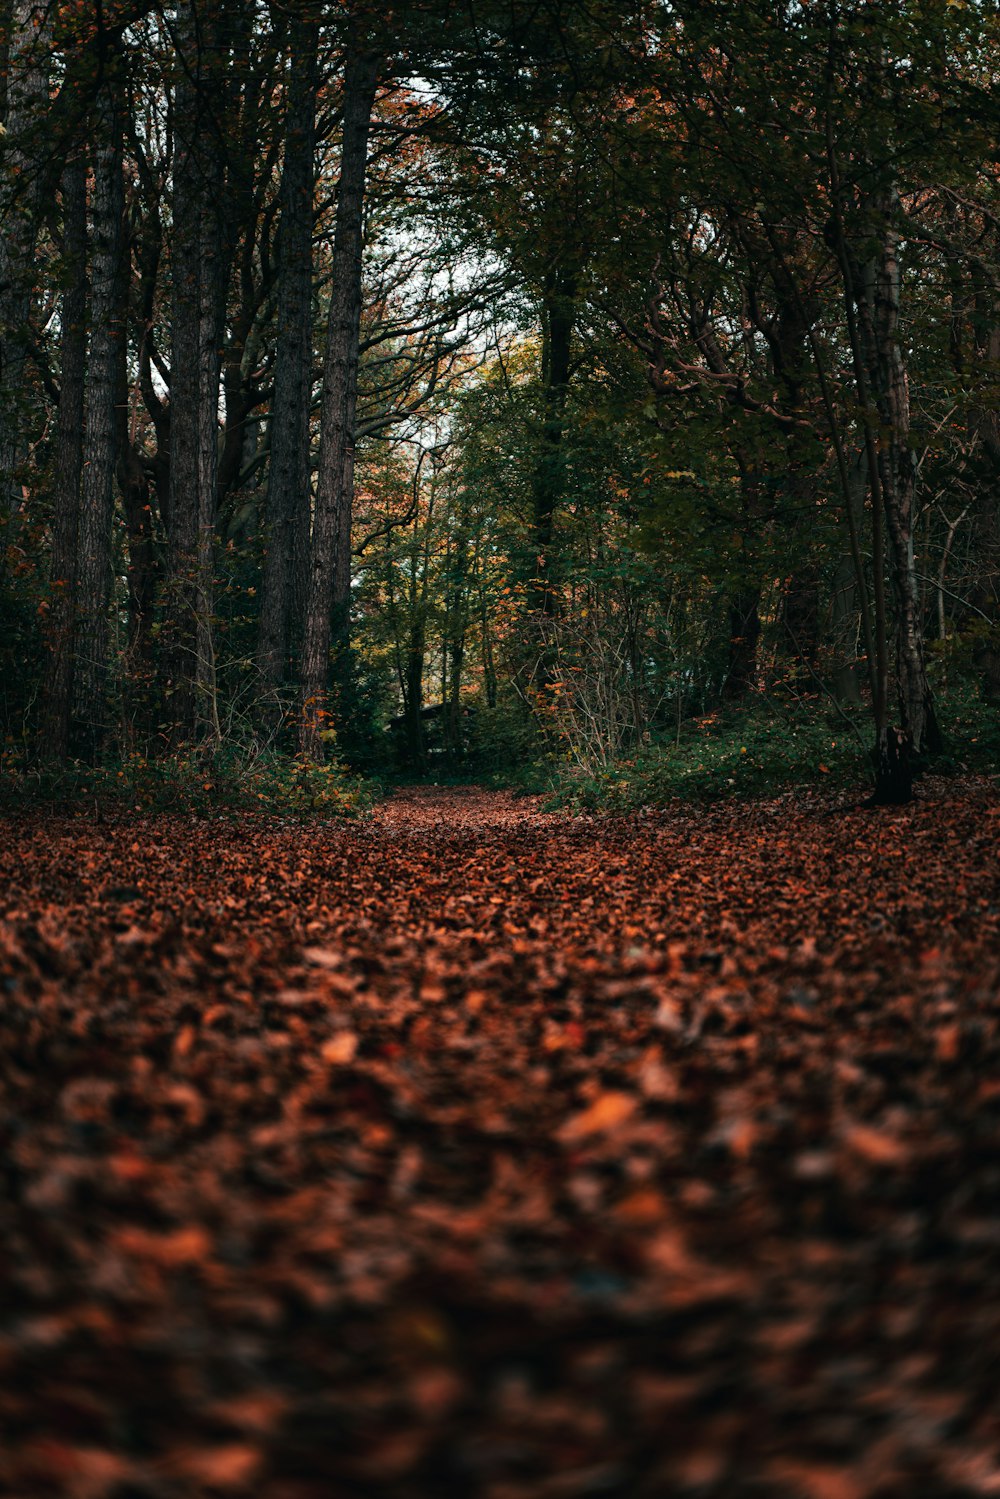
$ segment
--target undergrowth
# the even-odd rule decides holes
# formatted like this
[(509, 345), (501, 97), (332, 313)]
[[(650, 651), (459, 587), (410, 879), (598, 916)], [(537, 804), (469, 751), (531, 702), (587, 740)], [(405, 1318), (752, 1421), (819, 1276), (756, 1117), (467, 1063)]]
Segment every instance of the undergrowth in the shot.
[[(868, 750), (872, 738), (869, 713), (862, 708), (835, 715), (827, 702), (804, 702), (794, 705), (765, 703), (749, 709), (720, 711), (684, 723), (680, 739), (653, 739), (632, 758), (590, 771), (564, 765), (553, 770), (548, 791), (552, 804), (580, 810), (623, 811), (675, 801), (708, 802), (731, 798), (764, 798), (801, 785), (870, 790), (871, 768)], [(1000, 769), (1000, 715), (973, 695), (952, 695), (938, 704), (945, 747), (926, 767), (938, 773), (993, 772)]]
[(73, 762), (63, 766), (48, 766), (26, 758), (9, 749), (0, 755), (0, 809), (13, 812), (36, 804), (63, 810), (169, 811), (201, 814), (252, 811), (300, 817), (355, 817), (369, 810), (378, 788), (334, 762), (319, 766), (303, 758), (274, 753), (248, 752), (225, 746), (214, 752), (156, 758), (134, 755), (95, 764)]

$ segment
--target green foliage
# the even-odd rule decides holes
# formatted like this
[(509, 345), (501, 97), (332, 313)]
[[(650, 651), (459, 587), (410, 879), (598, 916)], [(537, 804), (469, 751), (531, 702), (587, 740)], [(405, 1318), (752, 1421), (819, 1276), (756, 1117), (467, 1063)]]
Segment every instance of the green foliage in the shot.
[(987, 774), (1000, 772), (1000, 715), (996, 706), (984, 701), (972, 687), (963, 685), (955, 688), (937, 703), (940, 724), (945, 741), (943, 749), (933, 762), (934, 770), (957, 772), (970, 771)]
[[(795, 705), (766, 704), (742, 711), (720, 712), (684, 723), (680, 744), (654, 740), (635, 760), (620, 761), (605, 771), (588, 774), (566, 770), (556, 777), (551, 791), (554, 803), (579, 810), (624, 811), (646, 806), (661, 806), (675, 800), (698, 802), (773, 796), (796, 786), (850, 787), (865, 792), (871, 771), (864, 750), (870, 731), (866, 712), (860, 708), (851, 710), (848, 723), (827, 704), (801, 702)], [(946, 747), (927, 768), (937, 773), (1000, 772), (1000, 717), (971, 691), (963, 690), (949, 695), (937, 704)]]
[(26, 761), (10, 749), (0, 756), (0, 809), (9, 812), (40, 803), (66, 810), (148, 811), (205, 814), (256, 811), (300, 818), (336, 818), (363, 815), (372, 803), (375, 788), (337, 762), (318, 766), (305, 759), (269, 753), (250, 754), (225, 745), (214, 754), (150, 759), (137, 755), (90, 766), (75, 761), (62, 768), (40, 766)]
[(758, 707), (741, 712), (719, 712), (685, 723), (680, 743), (652, 742), (636, 759), (617, 763), (605, 772), (586, 776), (567, 773), (561, 777), (555, 797), (560, 803), (580, 809), (621, 811), (642, 806), (660, 806), (676, 799), (699, 802), (773, 795), (794, 785), (823, 783), (842, 786), (863, 784), (868, 773), (859, 740), (847, 723), (832, 718), (828, 708), (802, 704), (794, 708)]
[(506, 784), (524, 767), (534, 763), (539, 748), (539, 732), (536, 724), (521, 701), (500, 702), (495, 708), (480, 707), (469, 719), (466, 742), (466, 759), (477, 774), (487, 778), (498, 777)]

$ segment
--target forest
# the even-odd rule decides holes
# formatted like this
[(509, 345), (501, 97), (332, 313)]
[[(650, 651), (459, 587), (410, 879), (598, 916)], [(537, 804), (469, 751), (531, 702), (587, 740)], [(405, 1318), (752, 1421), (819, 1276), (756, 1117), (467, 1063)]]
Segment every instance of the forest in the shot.
[(1000, 1490), (1000, 13), (986, 0), (0, 0), (0, 1499), (988, 1499)]
[(0, 190), (0, 650), (5, 781), (22, 790), (70, 768), (165, 776), (180, 763), (278, 786), (321, 765), (371, 776), (508, 773), (534, 761), (577, 786), (623, 786), (636, 765), (667, 767), (693, 739), (696, 760), (743, 713), (770, 754), (803, 734), (806, 780), (838, 754), (880, 802), (905, 801), (929, 762), (994, 764), (1000, 687), (998, 481), (1000, 476), (997, 17), (983, 4), (562, 3), (558, 0), (417, 0), (401, 4), (7, 4)]

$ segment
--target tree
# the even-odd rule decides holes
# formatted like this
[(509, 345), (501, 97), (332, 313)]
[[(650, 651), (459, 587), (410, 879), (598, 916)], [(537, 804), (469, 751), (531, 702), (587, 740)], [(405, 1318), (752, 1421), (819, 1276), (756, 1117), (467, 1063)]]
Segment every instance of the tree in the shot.
[(319, 28), (314, 21), (298, 16), (292, 21), (289, 51), (289, 82), (278, 245), (278, 285), (274, 391), (270, 420), (270, 460), (268, 469), (266, 550), (263, 572), (258, 656), (262, 699), (273, 708), (281, 689), (290, 679), (291, 658), (301, 636), (308, 570), (311, 511), (310, 416), (313, 366), (312, 261)]
[(119, 84), (113, 67), (108, 73), (94, 122), (95, 149), (90, 276), (90, 304), (91, 322), (77, 572), (75, 711), (86, 750), (95, 752), (107, 727), (108, 615), (112, 589), (112, 521), (118, 428), (115, 409), (119, 391), (119, 358), (124, 329), (123, 301), (124, 195)]
[(170, 380), (170, 489), (167, 527), (169, 539), (167, 583), (171, 654), (171, 713), (176, 741), (219, 737), (213, 616), (213, 573), (219, 451), (218, 435), (221, 352), (229, 265), (223, 216), (227, 186), (225, 131), (230, 116), (228, 63), (239, 14), (235, 0), (211, 10), (198, 8), (197, 0), (183, 0), (177, 23), (171, 259), (172, 305)]
[(60, 371), (50, 573), (52, 597), (48, 634), (48, 654), (44, 691), (41, 742), (46, 756), (58, 763), (68, 755), (74, 680), (77, 552), (83, 453), (87, 340), (87, 159), (79, 149), (65, 166), (62, 182), (64, 285), (61, 302)]
[(349, 603), (356, 408), (361, 309), (363, 207), (369, 133), (381, 59), (363, 25), (349, 27), (344, 78), (341, 164), (332, 256), (332, 294), (329, 309), (320, 420), (320, 442), (303, 644), (300, 749), (313, 759), (321, 762), (329, 715), (325, 703), (331, 636), (338, 647), (344, 644)]

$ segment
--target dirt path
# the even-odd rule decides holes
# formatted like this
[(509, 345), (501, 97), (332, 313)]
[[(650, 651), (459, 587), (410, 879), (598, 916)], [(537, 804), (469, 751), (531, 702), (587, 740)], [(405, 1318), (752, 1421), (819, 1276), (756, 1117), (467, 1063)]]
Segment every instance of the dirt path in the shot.
[(518, 796), (509, 791), (497, 791), (475, 786), (442, 787), (428, 785), (409, 787), (397, 791), (376, 808), (375, 819), (380, 825), (393, 832), (405, 834), (433, 831), (447, 836), (456, 831), (472, 831), (479, 835), (490, 836), (515, 828), (554, 826), (565, 819), (556, 813), (542, 812), (540, 798)]
[(809, 800), (603, 822), (565, 819), (507, 795), (430, 788), (396, 795), (370, 821), (331, 827), (153, 817), (100, 826), (79, 818), (0, 824), (0, 1262), (0, 1494), (78, 1499), (366, 1499), (556, 1499), (579, 1495), (740, 1499), (930, 1499), (1000, 1492), (996, 1351), (1000, 1338), (1000, 815), (991, 786), (941, 785), (906, 811), (823, 817)]

